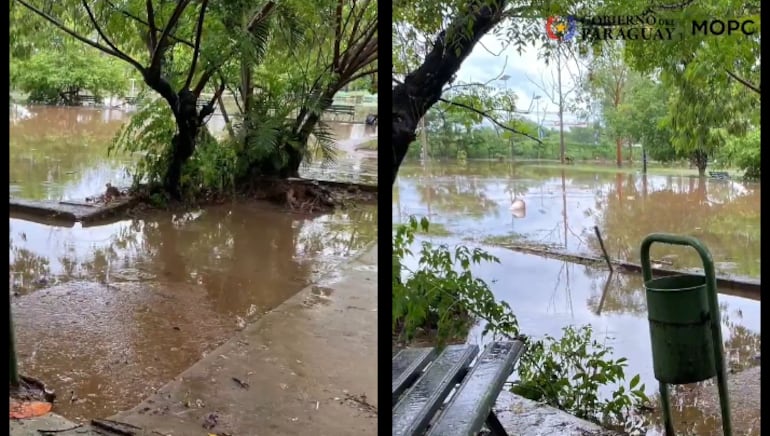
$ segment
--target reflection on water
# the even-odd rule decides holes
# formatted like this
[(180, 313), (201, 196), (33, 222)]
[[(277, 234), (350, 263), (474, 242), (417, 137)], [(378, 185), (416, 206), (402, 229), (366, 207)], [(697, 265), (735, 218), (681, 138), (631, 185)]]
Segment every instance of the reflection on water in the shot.
[[(248, 322), (285, 301), (309, 283), (315, 283), (376, 238), (376, 209), (370, 205), (318, 217), (304, 217), (264, 203), (242, 202), (211, 207), (187, 213), (154, 212), (138, 218), (96, 227), (56, 227), (10, 218), (10, 267), (14, 284), (12, 309), (14, 313), (21, 371), (50, 383), (60, 396), (54, 410), (72, 419), (103, 417), (132, 406), (190, 366)], [(107, 181), (117, 185), (130, 183), (125, 170), (135, 159), (129, 156), (107, 156), (107, 146), (127, 117), (122, 111), (81, 108), (28, 107), (29, 114), (18, 109), (11, 119), (10, 164), (10, 188), (13, 196), (29, 199), (81, 199), (104, 189)], [(354, 155), (343, 163), (349, 178), (365, 178), (376, 164)], [(349, 146), (369, 139), (354, 128), (337, 127)], [(334, 171), (326, 171), (326, 178), (334, 179)], [(354, 175), (359, 168), (363, 176)]]
[(105, 183), (110, 182), (116, 185), (127, 185), (130, 180), (124, 168), (134, 160), (126, 156), (113, 156), (107, 160), (107, 146), (124, 122), (128, 121), (127, 114), (118, 110), (102, 109), (32, 106), (26, 108), (31, 116), (11, 122), (9, 146), (10, 190), (12, 196), (28, 199), (73, 199), (82, 200), (87, 196), (103, 191)]
[[(467, 243), (467, 234), (477, 243), (491, 237), (540, 243), (575, 252), (600, 253), (592, 226), (598, 226), (612, 256), (638, 261), (639, 243), (646, 234), (660, 231), (695, 235), (709, 246), (721, 272), (759, 276), (759, 185), (674, 177), (582, 172), (523, 166), (511, 168), (506, 164), (472, 163), (462, 166), (433, 164), (425, 167), (410, 165), (401, 170), (393, 192), (393, 220), (402, 221), (409, 215), (430, 216), (433, 222), (441, 223), (452, 235), (440, 241), (450, 244)], [(485, 246), (502, 263), (477, 266), (474, 271), (489, 284), (498, 299), (507, 301), (517, 315), (522, 333), (536, 338), (546, 334), (559, 337), (564, 326), (589, 324), (614, 347), (616, 356), (628, 357), (627, 374), (640, 374), (649, 396), (656, 402), (657, 384), (653, 374), (645, 295), (639, 274), (614, 274), (609, 284), (606, 268), (586, 266)], [(720, 293), (725, 349), (730, 368), (737, 370), (756, 364), (752, 359), (760, 350), (760, 302)], [(672, 398), (677, 429), (692, 428), (695, 434), (721, 434), (718, 420), (701, 406), (707, 393), (715, 394), (716, 386), (693, 388), (689, 384)], [(653, 246), (652, 256), (684, 268), (698, 265), (698, 259), (691, 253), (666, 246)], [(759, 416), (759, 409), (742, 411), (743, 421), (732, 423), (737, 434), (744, 434)], [(518, 198), (526, 202), (526, 213), (520, 218), (512, 217), (512, 206)], [(472, 329), (468, 342), (480, 343), (483, 324)], [(657, 427), (648, 434), (662, 434), (659, 415), (651, 416)], [(734, 408), (740, 399), (731, 398)]]
[[(241, 324), (278, 305), (309, 283), (314, 282), (376, 238), (376, 213), (373, 207), (311, 219), (288, 214), (260, 203), (213, 207), (180, 216), (163, 213), (106, 226), (87, 228), (58, 228), (12, 219), (10, 223), (10, 267), (15, 279), (14, 315), (22, 371), (51, 383), (63, 397), (56, 410), (69, 417), (105, 416), (134, 405), (154, 388), (160, 387), (200, 358), (202, 354), (230, 337)], [(80, 400), (69, 403), (69, 391), (73, 391)]]
[[(640, 242), (650, 232), (667, 232), (695, 236), (706, 244), (712, 252), (719, 273), (758, 277), (760, 273), (760, 184), (683, 177), (625, 174), (602, 171), (595, 172), (540, 168), (526, 165), (514, 167), (506, 163), (471, 162), (462, 166), (434, 164), (428, 166), (408, 165), (401, 170), (394, 191), (393, 217), (396, 222), (411, 214), (430, 216), (432, 221), (443, 224), (452, 233), (467, 235), (478, 241), (490, 238), (507, 241), (543, 244), (572, 252), (600, 255), (600, 248), (592, 227), (599, 226), (610, 256), (637, 262)], [(680, 247), (653, 245), (651, 257), (673, 267), (685, 268), (700, 267), (700, 261), (694, 251)], [(527, 208), (526, 217), (513, 217), (510, 208), (516, 199), (525, 200)]]

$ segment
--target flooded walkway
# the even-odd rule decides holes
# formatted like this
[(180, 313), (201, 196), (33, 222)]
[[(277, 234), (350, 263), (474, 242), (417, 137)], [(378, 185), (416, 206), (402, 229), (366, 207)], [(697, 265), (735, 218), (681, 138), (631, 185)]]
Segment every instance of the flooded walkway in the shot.
[[(302, 216), (262, 202), (237, 202), (183, 212), (154, 211), (106, 225), (61, 227), (10, 218), (10, 267), (13, 278), (12, 301), (21, 373), (46, 381), (59, 395), (53, 411), (73, 421), (109, 416), (133, 407), (222, 344), (307, 286), (325, 277), (376, 240), (377, 213), (374, 205), (363, 205), (321, 216)], [(131, 157), (107, 156), (107, 145), (127, 116), (119, 111), (87, 109), (30, 107), (30, 116), (11, 121), (11, 192), (14, 197), (38, 200), (80, 200), (101, 190), (108, 181), (117, 186), (129, 182), (125, 169), (133, 161)]]

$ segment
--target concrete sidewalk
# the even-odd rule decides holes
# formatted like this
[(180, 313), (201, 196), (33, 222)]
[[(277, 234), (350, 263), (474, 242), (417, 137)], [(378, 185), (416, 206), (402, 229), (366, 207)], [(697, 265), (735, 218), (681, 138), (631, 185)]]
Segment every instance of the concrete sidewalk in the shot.
[[(136, 435), (186, 435), (229, 434), (234, 436), (293, 435), (334, 436), (376, 434), (377, 420), (377, 246), (373, 245), (321, 283), (306, 288), (240, 332), (133, 409), (120, 413), (109, 419), (139, 427)], [(32, 420), (11, 424), (11, 435), (40, 434), (32, 429)], [(65, 422), (53, 422), (57, 415), (51, 414), (50, 420), (35, 428), (68, 428)], [(63, 436), (88, 434), (86, 428), (56, 433)]]

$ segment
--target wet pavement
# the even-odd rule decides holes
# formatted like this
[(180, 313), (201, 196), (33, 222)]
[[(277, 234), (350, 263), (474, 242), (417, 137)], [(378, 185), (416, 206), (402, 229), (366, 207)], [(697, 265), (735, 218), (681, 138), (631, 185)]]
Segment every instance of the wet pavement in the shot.
[[(559, 337), (564, 326), (590, 324), (599, 338), (614, 347), (614, 356), (628, 358), (627, 377), (639, 374), (649, 396), (655, 401), (657, 383), (653, 374), (645, 296), (640, 274), (614, 274), (610, 281), (605, 265), (590, 266), (511, 251), (493, 245), (500, 240), (544, 245), (595, 256), (600, 253), (593, 231), (593, 225), (599, 226), (611, 256), (638, 262), (638, 245), (647, 233), (666, 232), (690, 234), (704, 241), (711, 250), (721, 274), (733, 273), (759, 277), (759, 186), (728, 181), (700, 181), (684, 177), (649, 175), (646, 184), (641, 176), (600, 171), (574, 171), (522, 166), (512, 175), (506, 163), (471, 162), (463, 166), (433, 163), (425, 167), (413, 164), (405, 165), (393, 190), (393, 219), (397, 222), (411, 214), (431, 217), (432, 227), (440, 229), (439, 236), (429, 238), (440, 243), (480, 246), (499, 258), (501, 264), (487, 264), (474, 268), (474, 272), (488, 283), (498, 299), (508, 302), (517, 316), (522, 333), (536, 338), (546, 334)], [(738, 371), (757, 365), (753, 358), (761, 349), (759, 296), (752, 298), (719, 294), (726, 355), (731, 369)], [(700, 405), (705, 395), (676, 395), (675, 420), (704, 420)], [(659, 246), (653, 248), (652, 258), (670, 262), (673, 267), (695, 267), (696, 257), (686, 251)], [(468, 342), (483, 343), (482, 325), (472, 328)], [(515, 198), (525, 199), (525, 213), (509, 210)], [(758, 392), (743, 390), (735, 394), (747, 397), (740, 404), (751, 404)], [(758, 419), (760, 410), (747, 407), (748, 415)], [(720, 431), (711, 424), (700, 431)], [(658, 425), (647, 434), (662, 434)]]
[(289, 299), (275, 310), (266, 314), (136, 407), (111, 418), (165, 434), (196, 434), (206, 428), (212, 433), (240, 435), (304, 435), (333, 436), (375, 434), (377, 425), (377, 361), (377, 247), (373, 244), (358, 258)]
[[(21, 372), (49, 383), (59, 395), (54, 411), (73, 421), (107, 416), (134, 406), (248, 325), (296, 294), (299, 290), (327, 275), (376, 239), (377, 214), (374, 206), (358, 206), (326, 215), (305, 216), (261, 202), (236, 202), (185, 212), (149, 212), (108, 225), (60, 227), (11, 218), (10, 223), (10, 267), (13, 277), (12, 302)], [(107, 145), (126, 117), (121, 111), (29, 107), (30, 116), (11, 122), (11, 192), (17, 197), (35, 199), (81, 199), (103, 189), (105, 183), (129, 182), (124, 170), (133, 158), (107, 155)]]

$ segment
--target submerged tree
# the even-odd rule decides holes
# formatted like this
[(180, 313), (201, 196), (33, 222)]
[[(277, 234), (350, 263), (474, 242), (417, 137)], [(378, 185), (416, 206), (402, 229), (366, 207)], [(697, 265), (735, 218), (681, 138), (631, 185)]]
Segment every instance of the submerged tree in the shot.
[[(51, 7), (38, 7), (25, 0), (15, 0), (19, 3), (80, 42), (127, 63), (138, 71), (147, 85), (161, 96), (173, 113), (177, 130), (166, 152), (167, 168), (163, 178), (163, 186), (170, 193), (178, 197), (182, 167), (194, 152), (199, 131), (206, 118), (214, 112), (214, 99), (199, 109), (197, 102), (200, 95), (222, 63), (221, 59), (217, 60), (209, 59), (200, 61), (209, 0), (202, 0), (197, 11), (193, 11), (192, 0), (179, 0), (171, 10), (164, 2), (128, 2), (117, 5), (110, 1), (95, 2), (92, 6), (85, 0), (77, 7), (75, 2), (67, 2)], [(193, 49), (187, 73), (183, 78), (173, 73), (173, 68), (168, 68), (174, 53), (185, 39), (181, 35), (192, 41)], [(65, 23), (81, 20), (89, 23), (87, 30), (79, 31)], [(222, 93), (221, 85), (215, 93), (215, 97)]]
[(322, 115), (332, 104), (334, 95), (351, 83), (367, 78), (376, 79), (378, 46), (376, 1), (319, 0), (313, 4), (298, 8), (282, 18), (283, 22), (274, 26), (270, 43), (265, 46), (263, 51), (245, 50), (225, 69), (226, 82), (235, 84), (231, 90), (236, 99), (238, 128), (233, 130), (238, 150), (238, 171), (242, 178), (264, 175), (297, 176), (300, 165), (310, 152), (308, 143), (313, 135), (328, 157), (331, 150), (332, 135), (321, 122)]

